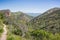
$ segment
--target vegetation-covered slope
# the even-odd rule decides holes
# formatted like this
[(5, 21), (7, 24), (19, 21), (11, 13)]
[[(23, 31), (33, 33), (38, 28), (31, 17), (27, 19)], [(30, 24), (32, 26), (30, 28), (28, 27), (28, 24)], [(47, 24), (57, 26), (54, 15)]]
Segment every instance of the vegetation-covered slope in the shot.
[(31, 23), (33, 28), (36, 29), (41, 29), (55, 33), (56, 32), (60, 32), (60, 8), (53, 8), (43, 13), (42, 15), (38, 16), (29, 22)]
[[(9, 33), (8, 34), (10, 34), (10, 33), (16, 35), (18, 35), (24, 37), (27, 31), (28, 31), (28, 27), (26, 23), (32, 19), (32, 16), (30, 16), (21, 12), (13, 12), (10, 14), (12, 15), (7, 18), (5, 23), (9, 25), (7, 25), (8, 27), (9, 32), (8, 30)], [(8, 37), (8, 39), (7, 40), (9, 39), (9, 35)]]
[[(19, 37), (21, 36), (24, 37), (27, 31), (28, 31), (28, 27), (27, 27), (26, 23), (32, 19), (32, 16), (30, 16), (21, 12), (11, 12), (8, 10), (0, 10), (0, 20), (1, 18), (0, 28), (0, 32), (1, 34), (3, 30), (3, 26), (2, 27), (1, 25), (3, 25), (2, 23), (6, 24), (7, 26), (8, 32), (7, 36), (8, 36), (7, 40), (21, 40), (19, 39), (23, 40)], [(15, 35), (16, 37), (17, 38), (14, 37)], [(10, 13), (11, 13), (11, 14), (10, 15)], [(9, 35), (10, 35), (10, 36), (9, 37)], [(24, 39), (25, 38), (23, 38), (23, 39)]]

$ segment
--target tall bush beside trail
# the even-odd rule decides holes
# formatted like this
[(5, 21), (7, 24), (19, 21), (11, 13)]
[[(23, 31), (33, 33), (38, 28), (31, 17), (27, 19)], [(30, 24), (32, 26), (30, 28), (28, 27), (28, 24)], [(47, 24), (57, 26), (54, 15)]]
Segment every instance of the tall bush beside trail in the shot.
[(3, 15), (6, 15), (2, 12), (0, 12), (0, 37), (3, 31), (3, 21), (5, 20), (5, 16)]
[(0, 27), (0, 33), (4, 32), (3, 31), (3, 27)]
[(10, 33), (8, 33), (7, 40), (21, 40), (20, 36), (15, 35)]
[(0, 13), (0, 20), (4, 21), (5, 19), (5, 14), (1, 12)]

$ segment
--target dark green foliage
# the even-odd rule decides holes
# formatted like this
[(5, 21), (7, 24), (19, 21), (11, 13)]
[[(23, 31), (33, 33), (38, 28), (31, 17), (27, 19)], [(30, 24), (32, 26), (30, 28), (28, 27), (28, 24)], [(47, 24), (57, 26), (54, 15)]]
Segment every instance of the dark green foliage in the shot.
[(22, 36), (22, 31), (19, 29), (17, 28), (13, 28), (15, 29), (11, 32), (13, 33), (17, 35), (18, 35)]
[[(12, 34), (19, 35), (21, 36), (22, 34), (22, 32), (18, 26), (14, 25), (8, 25), (8, 27), (7, 27), (10, 33), (11, 32)], [(18, 28), (17, 29), (17, 27), (18, 27)]]
[(3, 13), (0, 13), (0, 19), (3, 19)]
[(0, 27), (0, 33), (4, 32), (3, 31), (3, 27)]
[(5, 17), (4, 13), (2, 12), (0, 12), (0, 20), (4, 21)]

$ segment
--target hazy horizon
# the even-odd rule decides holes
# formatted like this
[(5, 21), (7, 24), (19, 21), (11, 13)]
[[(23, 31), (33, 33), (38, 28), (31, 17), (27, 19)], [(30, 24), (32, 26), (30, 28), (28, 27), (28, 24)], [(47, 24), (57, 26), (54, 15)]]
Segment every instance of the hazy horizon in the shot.
[(0, 10), (5, 9), (9, 9), (14, 12), (19, 11), (21, 11), (25, 13), (42, 13), (51, 8), (58, 7), (60, 7), (60, 0), (0, 0)]

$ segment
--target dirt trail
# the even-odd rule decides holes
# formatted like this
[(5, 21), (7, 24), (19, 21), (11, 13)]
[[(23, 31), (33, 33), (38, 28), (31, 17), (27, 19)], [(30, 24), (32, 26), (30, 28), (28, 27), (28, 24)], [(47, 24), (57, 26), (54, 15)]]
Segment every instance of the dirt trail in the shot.
[(4, 25), (3, 30), (4, 28), (4, 32), (3, 32), (0, 40), (6, 40), (7, 36), (7, 33), (6, 26), (7, 25), (3, 24)]

